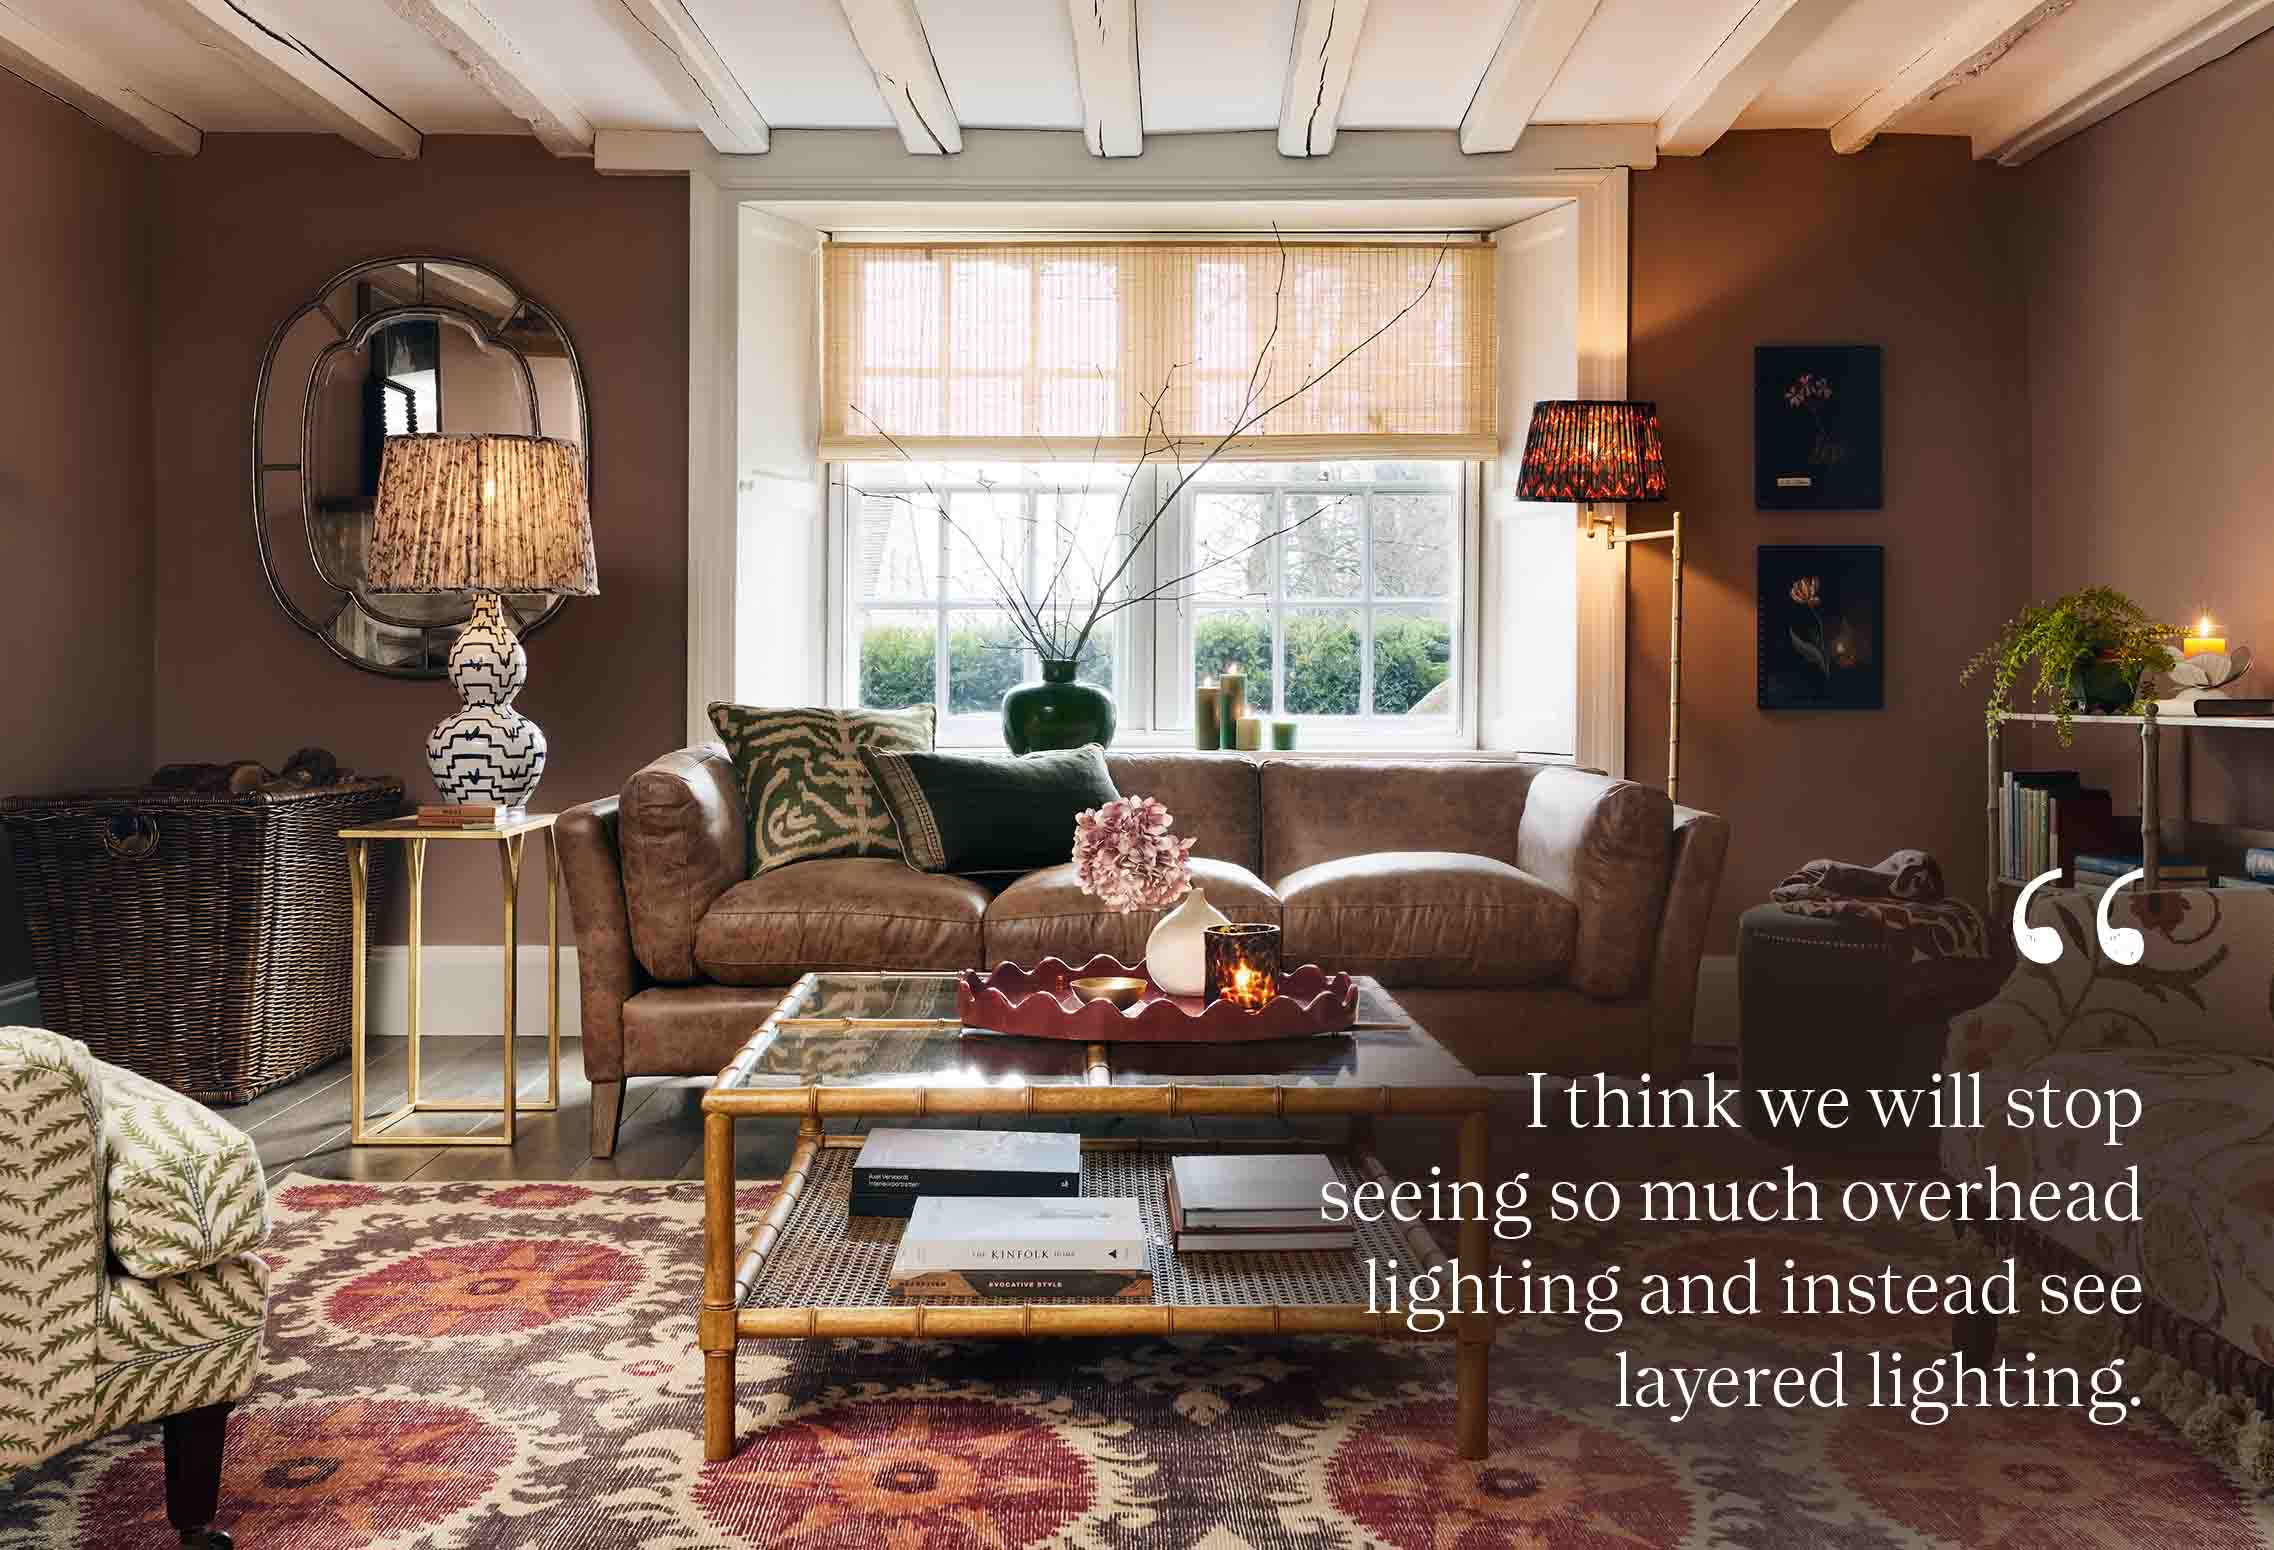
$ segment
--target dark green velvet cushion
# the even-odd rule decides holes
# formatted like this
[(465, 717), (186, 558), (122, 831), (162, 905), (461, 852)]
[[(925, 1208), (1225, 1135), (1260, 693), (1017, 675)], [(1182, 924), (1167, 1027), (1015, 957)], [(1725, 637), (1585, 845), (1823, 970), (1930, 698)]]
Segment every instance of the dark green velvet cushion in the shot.
[(859, 753), (893, 817), (908, 864), (926, 872), (1027, 871), (1071, 860), (1076, 815), (1120, 797), (1107, 770), (1102, 748), (1096, 745), (1015, 757), (951, 753), (904, 753), (863, 746)]

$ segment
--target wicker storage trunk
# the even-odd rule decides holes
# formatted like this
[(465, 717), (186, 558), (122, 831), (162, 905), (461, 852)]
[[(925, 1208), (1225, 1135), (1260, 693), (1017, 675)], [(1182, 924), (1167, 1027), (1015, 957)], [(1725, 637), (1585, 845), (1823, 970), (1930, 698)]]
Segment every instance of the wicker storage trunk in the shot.
[[(47, 1027), (85, 1042), (99, 1056), (207, 1103), (241, 1103), (346, 1051), (351, 1017), (350, 895), (340, 827), (398, 814), (404, 789), (393, 779), (355, 779), (306, 790), (235, 797), (133, 789), (0, 801)], [(373, 911), (378, 912), (379, 869), (375, 866)]]

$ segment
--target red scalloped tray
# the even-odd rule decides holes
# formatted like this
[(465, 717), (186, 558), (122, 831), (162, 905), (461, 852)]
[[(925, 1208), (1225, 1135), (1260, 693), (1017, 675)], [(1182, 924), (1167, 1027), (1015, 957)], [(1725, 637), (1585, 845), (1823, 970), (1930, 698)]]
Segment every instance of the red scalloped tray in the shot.
[(1030, 968), (1007, 962), (986, 973), (970, 969), (958, 975), (958, 1016), (966, 1030), (1087, 1042), (1231, 1042), (1281, 1039), (1346, 1032), (1355, 1025), (1359, 993), (1350, 976), (1306, 964), (1281, 976), (1277, 998), (1253, 1011), (1222, 1001), (1206, 1004), (1198, 997), (1170, 997), (1152, 988), (1126, 1012), (1102, 1001), (1082, 1002), (1068, 987), (1074, 979), (1108, 976), (1148, 977), (1143, 964), (1126, 965), (1110, 955), (1100, 955), (1077, 967), (1052, 956)]

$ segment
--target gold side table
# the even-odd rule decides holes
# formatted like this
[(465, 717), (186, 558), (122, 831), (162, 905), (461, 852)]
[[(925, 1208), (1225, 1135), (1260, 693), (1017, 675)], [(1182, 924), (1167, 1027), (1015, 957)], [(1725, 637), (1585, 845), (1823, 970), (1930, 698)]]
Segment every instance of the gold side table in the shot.
[[(420, 827), (413, 816), (343, 829), (352, 895), (351, 1146), (512, 1146), (519, 1112), (555, 1112), (559, 1104), (560, 1040), (558, 894), (559, 861), (554, 814), (534, 814), (498, 826)], [(502, 1010), (504, 1044), (501, 1101), (427, 1099), (421, 1096), (421, 976), (423, 885), (427, 845), (435, 841), (491, 843), (498, 848), (503, 891)], [(366, 1071), (368, 915), (370, 848), (373, 843), (401, 843), (407, 847), (409, 893), (407, 1010), (408, 1102), (375, 1121), (366, 1118)], [(518, 891), (526, 839), (541, 832), (546, 853), (547, 996), (547, 1087), (544, 1101), (518, 1102), (515, 1041), (517, 1014)], [(499, 1113), (502, 1125), (495, 1131), (472, 1135), (386, 1134), (395, 1124), (416, 1113)]]

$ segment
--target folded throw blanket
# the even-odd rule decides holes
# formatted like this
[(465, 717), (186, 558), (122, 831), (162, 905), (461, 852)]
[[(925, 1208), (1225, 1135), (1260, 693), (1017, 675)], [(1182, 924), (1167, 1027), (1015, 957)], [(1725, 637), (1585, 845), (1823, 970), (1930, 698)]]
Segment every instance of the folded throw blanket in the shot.
[(1944, 879), (1937, 860), (1923, 850), (1907, 849), (1895, 852), (1873, 867), (1823, 858), (1808, 862), (1771, 891), (1771, 900), (1777, 902), (1889, 899), (1913, 903), (1935, 902), (1945, 898)]

